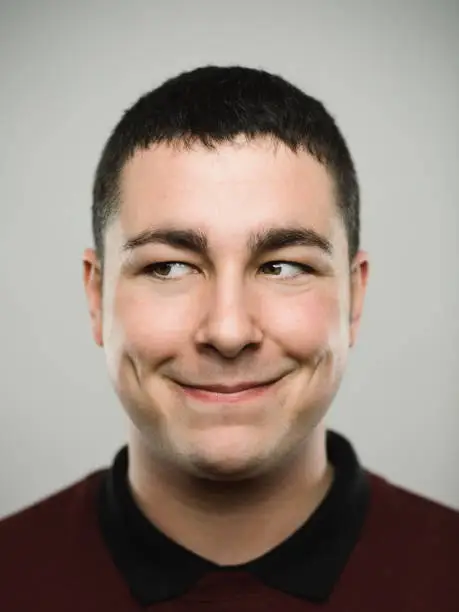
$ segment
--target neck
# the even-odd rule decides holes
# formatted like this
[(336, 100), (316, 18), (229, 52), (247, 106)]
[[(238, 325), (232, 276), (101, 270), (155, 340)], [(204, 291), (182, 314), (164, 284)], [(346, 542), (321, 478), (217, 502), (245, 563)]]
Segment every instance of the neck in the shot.
[(298, 453), (275, 472), (252, 480), (233, 482), (219, 482), (194, 478), (181, 472), (175, 473), (169, 468), (164, 468), (158, 460), (153, 458), (136, 436), (131, 436), (129, 447), (129, 465), (128, 480), (134, 499), (144, 515), (171, 539), (202, 557), (221, 565), (238, 565), (252, 560), (264, 554), (282, 542), (298, 529), (313, 513), (327, 494), (333, 479), (333, 467), (327, 463), (324, 428), (320, 427), (314, 431)]

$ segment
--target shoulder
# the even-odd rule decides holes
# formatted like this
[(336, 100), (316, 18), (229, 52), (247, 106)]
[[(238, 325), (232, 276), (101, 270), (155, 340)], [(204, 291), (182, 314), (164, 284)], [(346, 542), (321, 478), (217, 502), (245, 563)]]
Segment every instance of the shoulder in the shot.
[[(98, 581), (107, 567), (111, 568), (99, 531), (96, 501), (103, 470), (99, 470), (19, 511), (0, 520), (0, 571), (2, 587), (0, 591), (0, 609), (12, 611), (31, 609), (42, 610), (81, 609), (98, 596)], [(69, 593), (73, 594), (69, 601)]]
[(89, 510), (94, 508), (93, 501), (103, 470), (98, 470), (18, 511), (0, 519), (0, 561), (8, 557), (10, 566), (16, 561), (23, 563), (26, 558), (30, 559), (36, 555), (43, 559), (43, 552), (65, 547), (70, 538), (74, 537), (77, 531), (84, 531), (94, 520), (94, 512)]
[(370, 517), (382, 525), (388, 530), (394, 532), (401, 532), (407, 537), (416, 535), (416, 540), (426, 545), (429, 540), (433, 544), (443, 538), (459, 535), (459, 511), (439, 502), (402, 487), (377, 474), (367, 472), (370, 485)]
[(399, 486), (378, 475), (367, 472), (370, 488), (369, 508), (355, 552), (353, 565), (356, 576), (365, 575), (365, 587), (369, 592), (380, 593), (381, 599), (387, 598), (387, 605), (395, 601), (405, 609), (428, 610), (432, 609), (455, 610), (451, 602), (457, 602), (459, 597), (459, 583), (456, 570), (459, 566), (459, 512), (445, 505)]

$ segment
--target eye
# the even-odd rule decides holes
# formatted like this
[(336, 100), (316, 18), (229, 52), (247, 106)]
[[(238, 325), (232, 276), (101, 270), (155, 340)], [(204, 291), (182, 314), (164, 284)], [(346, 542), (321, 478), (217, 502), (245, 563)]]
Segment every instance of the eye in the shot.
[(274, 262), (269, 262), (261, 266), (262, 270), (268, 271), (268, 275), (274, 276), (283, 279), (290, 279), (309, 274), (313, 274), (315, 271), (312, 267), (305, 264), (301, 264), (297, 262), (292, 262), (276, 261)]
[(150, 264), (144, 268), (143, 272), (149, 276), (159, 280), (176, 280), (190, 273), (194, 269), (191, 265), (181, 262), (158, 262), (156, 263)]

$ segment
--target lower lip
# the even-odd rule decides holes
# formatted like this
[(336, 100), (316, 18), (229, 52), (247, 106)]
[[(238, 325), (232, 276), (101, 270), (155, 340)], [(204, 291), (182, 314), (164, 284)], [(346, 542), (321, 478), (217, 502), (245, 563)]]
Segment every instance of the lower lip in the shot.
[(204, 402), (217, 403), (237, 403), (247, 401), (258, 398), (264, 395), (274, 387), (275, 383), (269, 383), (269, 384), (248, 389), (232, 393), (228, 393), (209, 391), (180, 385), (181, 388), (187, 396)]

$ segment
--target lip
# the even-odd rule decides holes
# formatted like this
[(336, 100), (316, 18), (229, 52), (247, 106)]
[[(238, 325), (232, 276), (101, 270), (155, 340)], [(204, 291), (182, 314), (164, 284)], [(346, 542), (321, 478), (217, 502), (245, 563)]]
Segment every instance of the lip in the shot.
[(180, 384), (178, 385), (188, 397), (206, 402), (221, 403), (234, 403), (257, 398), (262, 396), (270, 391), (280, 379), (275, 379), (264, 383), (256, 382), (245, 382), (234, 385), (219, 385), (197, 386), (191, 386)]
[(273, 383), (273, 379), (272, 381), (260, 382), (243, 382), (236, 385), (225, 385), (221, 384), (211, 385), (182, 385), (187, 387), (208, 392), (220, 393), (233, 394), (239, 392), (253, 389), (266, 386)]

